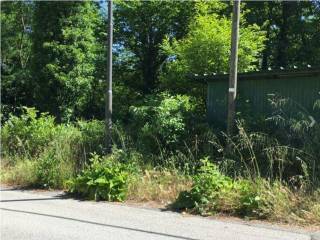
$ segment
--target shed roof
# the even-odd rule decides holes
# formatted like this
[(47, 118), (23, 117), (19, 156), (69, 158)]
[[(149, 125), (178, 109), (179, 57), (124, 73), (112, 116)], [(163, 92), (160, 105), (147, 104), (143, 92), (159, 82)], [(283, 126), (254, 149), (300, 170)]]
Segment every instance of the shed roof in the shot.
[[(238, 73), (238, 80), (249, 80), (270, 79), (279, 79), (283, 78), (287, 79), (299, 77), (308, 77), (319, 76), (320, 78), (320, 67), (308, 67), (310, 68), (298, 69), (273, 70), (257, 71), (252, 72)], [(229, 74), (209, 74), (197, 75), (195, 74), (191, 77), (196, 80), (201, 80), (206, 82), (219, 81), (225, 81), (229, 79)]]

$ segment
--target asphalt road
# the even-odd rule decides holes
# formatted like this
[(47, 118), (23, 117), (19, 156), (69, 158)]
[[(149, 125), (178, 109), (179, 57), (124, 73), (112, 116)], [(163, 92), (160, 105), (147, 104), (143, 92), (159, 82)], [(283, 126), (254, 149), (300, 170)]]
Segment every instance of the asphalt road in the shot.
[(168, 239), (177, 240), (192, 240), (196, 239), (225, 240), (307, 240), (311, 239), (310, 234), (304, 233), (290, 232), (286, 230), (281, 230), (268, 227), (252, 226), (245, 224), (232, 222), (231, 223), (193, 216), (187, 216), (176, 213), (121, 205), (112, 203), (90, 202), (62, 198), (56, 193), (23, 191), (8, 189), (1, 189), (1, 196), (0, 210), (1, 216), (1, 240), (56, 240), (60, 239), (69, 240), (118, 240), (122, 239), (139, 240), (151, 240), (155, 239), (160, 240)]

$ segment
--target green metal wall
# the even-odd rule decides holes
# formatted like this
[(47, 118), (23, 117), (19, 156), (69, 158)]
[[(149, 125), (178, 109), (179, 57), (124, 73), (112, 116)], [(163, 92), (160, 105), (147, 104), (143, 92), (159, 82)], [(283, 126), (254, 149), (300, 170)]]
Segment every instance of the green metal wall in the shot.
[[(311, 77), (296, 77), (273, 79), (249, 79), (251, 80), (241, 79), (238, 83), (238, 96), (239, 102), (237, 105), (237, 112), (246, 111), (263, 116), (267, 116), (271, 114), (271, 109), (268, 100), (268, 94), (277, 94), (284, 97), (289, 98), (295, 102), (299, 108), (303, 108), (307, 111), (314, 114), (313, 107), (315, 101), (320, 98), (320, 76), (313, 76)], [(209, 123), (225, 127), (227, 112), (227, 101), (228, 81), (224, 80), (215, 80), (208, 82), (207, 99), (207, 114)], [(315, 118), (320, 120), (319, 116), (314, 116)]]

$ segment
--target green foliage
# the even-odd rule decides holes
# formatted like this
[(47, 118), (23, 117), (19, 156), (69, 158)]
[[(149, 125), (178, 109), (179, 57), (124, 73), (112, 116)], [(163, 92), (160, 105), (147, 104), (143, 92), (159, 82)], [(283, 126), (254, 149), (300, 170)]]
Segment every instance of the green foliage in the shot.
[[(100, 11), (98, 3), (90, 1), (44, 2), (14, 1), (1, 3), (1, 41), (2, 105), (1, 154), (5, 170), (1, 172), (1, 180), (14, 184), (52, 188), (62, 188), (67, 178), (69, 191), (91, 199), (99, 200), (122, 201), (126, 199), (128, 184), (131, 188), (131, 196), (141, 199), (161, 199), (171, 200), (176, 197), (179, 191), (189, 189), (190, 179), (185, 177), (180, 178), (178, 169), (190, 174), (196, 172), (192, 177), (193, 184), (190, 190), (182, 192), (175, 204), (177, 208), (188, 208), (205, 215), (221, 212), (255, 217), (281, 220), (281, 217), (319, 219), (319, 198), (317, 194), (308, 202), (300, 199), (307, 199), (308, 190), (315, 189), (319, 185), (320, 131), (318, 115), (320, 100), (314, 104), (314, 113), (307, 112), (292, 100), (278, 97), (269, 100), (275, 112), (263, 125), (251, 114), (249, 103), (239, 116), (247, 120), (238, 123), (238, 132), (232, 137), (216, 134), (204, 124), (205, 86), (191, 81), (187, 74), (221, 73), (228, 71), (231, 36), (231, 3), (216, 1), (127, 1), (117, 0), (115, 6), (114, 97), (114, 111), (113, 154), (106, 158), (94, 154), (92, 160), (86, 161), (92, 153), (103, 154), (104, 134), (104, 123), (98, 120), (86, 121), (77, 119), (102, 119), (104, 115), (105, 71), (105, 11)], [(312, 1), (292, 2), (242, 2), (239, 54), (239, 71), (247, 71), (285, 66), (317, 65), (319, 61), (319, 10)], [(19, 116), (19, 105), (36, 106), (40, 109), (24, 108)], [(131, 176), (146, 168), (153, 168), (137, 176), (131, 181)], [(290, 189), (302, 189), (301, 196), (296, 197)], [(217, 164), (212, 164), (208, 159), (198, 162), (204, 156), (209, 156)], [(155, 168), (171, 170), (159, 173)], [(258, 123), (253, 131), (251, 121)], [(171, 93), (158, 93), (162, 88)], [(311, 126), (311, 116), (317, 121)]]
[(61, 188), (66, 180), (75, 175), (77, 171), (79, 171), (85, 163), (86, 157), (84, 150), (83, 135), (81, 131), (73, 126), (69, 125), (57, 125), (56, 128), (57, 133), (52, 141), (44, 148), (36, 159), (36, 170), (37, 182), (35, 185), (42, 187), (49, 188)]
[(190, 191), (181, 192), (175, 203), (171, 206), (178, 209), (189, 209), (197, 213), (204, 215), (210, 215), (219, 212), (229, 213), (244, 216), (256, 218), (270, 218), (274, 213), (274, 211), (283, 211), (283, 214), (288, 214), (293, 206), (290, 203), (291, 192), (284, 186), (278, 182), (270, 183), (265, 180), (257, 178), (253, 181), (241, 179), (233, 180), (220, 172), (216, 165), (210, 163), (208, 159), (204, 159), (198, 173), (193, 178), (193, 185)]
[(199, 170), (198, 174), (193, 177), (193, 185), (192, 189), (188, 192), (183, 192), (179, 197), (177, 201), (173, 206), (176, 208), (194, 208), (198, 212), (202, 214), (208, 214), (215, 211), (219, 210), (220, 206), (219, 201), (224, 198), (226, 194), (231, 193), (233, 189), (233, 181), (228, 177), (220, 173), (217, 167), (213, 164), (209, 162), (208, 158), (201, 160), (202, 165)]
[[(188, 34), (185, 38), (178, 40), (168, 38), (163, 42), (162, 47), (164, 52), (174, 59), (167, 64), (164, 74), (161, 79), (162, 83), (167, 87), (175, 86), (180, 89), (190, 90), (184, 88), (190, 85), (186, 84), (187, 78), (187, 74), (194, 73), (194, 74), (215, 73), (227, 72), (229, 67), (229, 60), (231, 37), (231, 21), (226, 17), (222, 17), (214, 13), (212, 14), (198, 15), (190, 25)], [(264, 47), (265, 35), (257, 25), (248, 25), (244, 22), (240, 28), (239, 57), (239, 71), (254, 70), (258, 68), (258, 61), (260, 54)]]
[(19, 155), (25, 154), (30, 156), (34, 156), (46, 146), (53, 139), (56, 132), (54, 121), (54, 118), (43, 112), (38, 118), (38, 111), (33, 108), (23, 108), (23, 114), (19, 117), (12, 115), (6, 123), (2, 127), (1, 135), (3, 150), (6, 154), (10, 155), (21, 154)]
[(74, 193), (87, 198), (96, 200), (119, 201), (124, 201), (126, 197), (130, 172), (130, 165), (121, 163), (111, 158), (107, 158), (103, 159), (97, 155), (93, 155), (91, 159), (91, 164), (85, 169), (76, 177), (67, 182), (67, 188), (70, 193)]
[(96, 76), (96, 62), (102, 49), (98, 42), (96, 32), (102, 20), (95, 3), (89, 1), (77, 2), (69, 1), (71, 2), (35, 2), (35, 23), (33, 27), (33, 42), (34, 42), (32, 63), (35, 82), (34, 84), (37, 103), (38, 108), (42, 111), (48, 111), (56, 116), (60, 119), (66, 120), (85, 112), (93, 89), (93, 82)]
[(178, 38), (186, 34), (188, 23), (194, 13), (194, 4), (191, 0), (182, 3), (177, 1), (159, 1), (155, 0), (147, 1), (127, 1), (119, 0), (115, 2), (115, 37), (124, 47), (119, 59), (123, 61), (124, 66), (127, 64), (136, 69), (135, 82), (135, 87), (144, 92), (149, 93), (157, 87), (157, 77), (160, 67), (166, 56), (160, 52), (160, 44), (168, 33)]
[(57, 188), (62, 187), (65, 180), (71, 177), (84, 166), (88, 155), (93, 151), (101, 152), (104, 133), (104, 127), (103, 123), (94, 120), (90, 122), (79, 121), (75, 124), (56, 124), (53, 117), (45, 113), (40, 114), (33, 108), (24, 108), (22, 116), (11, 116), (7, 122), (3, 125), (1, 133), (3, 162), (6, 167), (13, 168), (16, 166), (23, 165), (23, 161), (32, 161), (33, 172), (36, 180), (34, 182), (26, 180), (26, 184), (32, 183), (33, 185), (50, 188)]
[(87, 156), (88, 154), (93, 152), (102, 153), (103, 149), (104, 140), (105, 132), (105, 126), (103, 121), (93, 120), (90, 121), (77, 121), (76, 126), (79, 130), (81, 133), (81, 140), (84, 152), (85, 152)]
[(148, 148), (155, 145), (163, 144), (168, 147), (173, 147), (182, 141), (187, 132), (186, 126), (189, 122), (192, 115), (195, 110), (196, 105), (194, 99), (185, 95), (178, 95), (174, 96), (166, 93), (164, 93), (157, 95), (151, 95), (147, 97), (142, 106), (133, 106), (129, 109), (134, 119), (133, 127), (137, 133), (138, 140)]
[(32, 45), (30, 27), (32, 23), (33, 5), (25, 1), (3, 1), (1, 4), (1, 78), (1, 103), (11, 109), (23, 104), (24, 105), (28, 105), (32, 104), (31, 79), (29, 65), (31, 54), (31, 49)]
[[(319, 66), (319, 59), (320, 49), (317, 43), (320, 33), (318, 26), (320, 16), (319, 5), (317, 1), (293, 1), (289, 2), (285, 1), (251, 1), (245, 3), (242, 8), (245, 13), (245, 17), (250, 24), (254, 23), (259, 25), (266, 33), (268, 39), (266, 42), (266, 47), (263, 53), (262, 60), (262, 69), (267, 69), (268, 67), (277, 68), (281, 67), (305, 66), (309, 64), (313, 66)], [(288, 42), (292, 43), (289, 45), (285, 44)]]
[(36, 181), (31, 185), (43, 188), (51, 188), (58, 189), (63, 186), (65, 181), (74, 175), (75, 163), (67, 158), (63, 159), (56, 155), (57, 148), (56, 150), (55, 148), (44, 151), (35, 162), (35, 171)]
[(319, 183), (320, 177), (320, 169), (317, 163), (320, 158), (320, 133), (319, 114), (320, 112), (317, 106), (318, 100), (314, 102), (314, 111), (309, 112), (302, 106), (293, 100), (276, 95), (269, 98), (273, 111), (272, 115), (267, 120), (271, 126), (271, 131), (275, 133), (274, 136), (281, 144), (292, 147), (296, 155), (297, 160), (305, 162), (303, 169), (310, 181), (314, 183), (314, 184)]

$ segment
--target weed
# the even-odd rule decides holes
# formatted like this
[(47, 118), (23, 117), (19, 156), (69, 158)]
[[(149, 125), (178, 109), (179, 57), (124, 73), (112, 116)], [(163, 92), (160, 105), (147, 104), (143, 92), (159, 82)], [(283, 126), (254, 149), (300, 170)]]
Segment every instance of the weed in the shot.
[(77, 194), (88, 199), (114, 201), (124, 201), (126, 198), (128, 187), (128, 183), (130, 172), (130, 168), (126, 165), (120, 163), (109, 158), (104, 159), (97, 155), (93, 155), (90, 160), (91, 164), (85, 169), (76, 177), (70, 180), (66, 183), (68, 191), (71, 193)]
[(27, 159), (23, 159), (16, 162), (17, 163), (13, 166), (2, 167), (0, 172), (1, 178), (1, 183), (18, 185), (23, 187), (27, 186), (31, 186), (36, 184), (37, 180), (35, 169), (36, 162), (35, 161), (31, 161)]
[(166, 204), (174, 201), (177, 197), (181, 191), (185, 191), (189, 189), (192, 183), (190, 177), (181, 174), (175, 171), (170, 171), (162, 170), (164, 171), (150, 170), (145, 170), (143, 175), (139, 174), (129, 182), (128, 200), (141, 201), (153, 201)]

